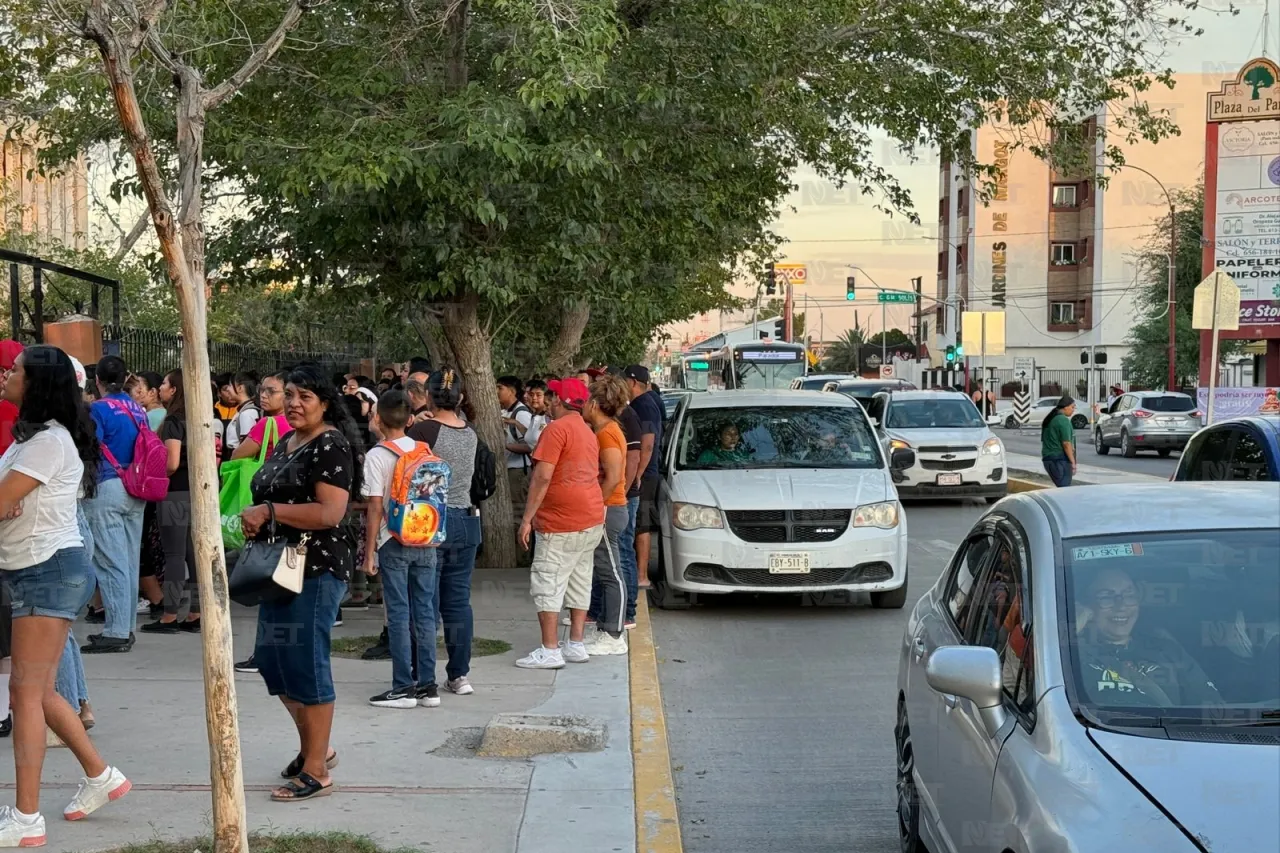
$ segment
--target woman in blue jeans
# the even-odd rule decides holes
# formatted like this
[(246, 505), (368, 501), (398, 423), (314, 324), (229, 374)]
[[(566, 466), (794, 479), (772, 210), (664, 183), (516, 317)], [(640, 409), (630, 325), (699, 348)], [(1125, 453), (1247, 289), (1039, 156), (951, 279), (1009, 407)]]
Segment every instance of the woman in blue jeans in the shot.
[(475, 691), (469, 680), (471, 649), (474, 631), (471, 601), (471, 584), (477, 549), (481, 541), (480, 518), (471, 504), (470, 489), (479, 437), (458, 414), (463, 392), (462, 379), (454, 368), (445, 367), (431, 374), (427, 383), (427, 395), (432, 417), (412, 425), (406, 433), (410, 438), (427, 443), (450, 467), (450, 483), (446, 516), (446, 540), (439, 550), (437, 607), (443, 625), (447, 657), (445, 689), (457, 695), (469, 695)]
[(1042, 442), (1042, 461), (1046, 472), (1057, 487), (1071, 486), (1072, 477), (1076, 470), (1076, 455), (1075, 432), (1071, 419), (1075, 409), (1075, 399), (1069, 395), (1064, 395), (1042, 422), (1041, 436)]
[(16, 790), (15, 805), (0, 807), (0, 847), (40, 846), (46, 842), (45, 821), (40, 811), (40, 787), (47, 733), (51, 732), (71, 749), (85, 773), (74, 799), (63, 809), (64, 820), (79, 820), (129, 792), (131, 784), (119, 770), (106, 764), (89, 738), (76, 709), (55, 691), (56, 676), (73, 620), (93, 595), (94, 576), (79, 528), (77, 507), (79, 495), (93, 496), (99, 451), (92, 423), (84, 408), (69, 356), (53, 346), (35, 346), (20, 355), (5, 382), (4, 397), (19, 407), (19, 418), (13, 429), (15, 442), (0, 460), (0, 582), (12, 607), (13, 673), (11, 684)]

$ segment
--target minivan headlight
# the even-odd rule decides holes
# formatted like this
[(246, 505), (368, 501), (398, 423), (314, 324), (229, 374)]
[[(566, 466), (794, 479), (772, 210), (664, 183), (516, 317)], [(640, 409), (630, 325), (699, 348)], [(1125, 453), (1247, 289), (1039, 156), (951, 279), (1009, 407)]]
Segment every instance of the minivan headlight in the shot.
[(992, 455), (1000, 455), (1003, 451), (1003, 447), (1001, 442), (997, 437), (992, 437), (985, 442), (983, 446), (983, 452)]
[(873, 527), (885, 529), (890, 529), (896, 527), (899, 521), (898, 501), (884, 502), (859, 506), (854, 512), (853, 527)]
[(718, 508), (696, 504), (675, 502), (673, 506), (673, 523), (678, 529), (685, 530), (708, 529), (722, 529), (724, 525), (721, 513)]

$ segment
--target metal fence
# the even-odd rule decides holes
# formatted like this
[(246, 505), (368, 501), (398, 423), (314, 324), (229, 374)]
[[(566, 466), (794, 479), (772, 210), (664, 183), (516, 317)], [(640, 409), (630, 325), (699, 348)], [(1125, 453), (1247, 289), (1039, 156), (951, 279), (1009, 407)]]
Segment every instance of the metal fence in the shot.
[[(1059, 370), (1036, 370), (1037, 375), (1028, 382), (1028, 391), (1034, 396), (1046, 396), (1058, 394), (1073, 393), (1079, 398), (1084, 398), (1088, 390), (1088, 368), (1083, 367), (1079, 369)], [(992, 387), (1000, 396), (1011, 397), (1020, 384), (1012, 369), (988, 369), (992, 379)], [(1095, 387), (1104, 390), (1112, 385), (1119, 384), (1128, 388), (1129, 373), (1122, 369), (1096, 369)], [(981, 378), (983, 372), (979, 369), (972, 369), (973, 379)]]
[[(274, 349), (210, 341), (209, 346), (210, 367), (214, 373), (231, 373), (242, 370), (252, 370), (262, 375), (283, 370), (302, 363), (317, 363), (328, 373), (344, 373), (361, 360), (362, 355), (354, 352), (314, 352), (291, 347)], [(117, 355), (123, 358), (129, 370), (136, 372), (151, 371), (163, 373), (180, 367), (183, 343), (181, 336), (161, 331), (105, 324), (103, 328), (103, 353)]]

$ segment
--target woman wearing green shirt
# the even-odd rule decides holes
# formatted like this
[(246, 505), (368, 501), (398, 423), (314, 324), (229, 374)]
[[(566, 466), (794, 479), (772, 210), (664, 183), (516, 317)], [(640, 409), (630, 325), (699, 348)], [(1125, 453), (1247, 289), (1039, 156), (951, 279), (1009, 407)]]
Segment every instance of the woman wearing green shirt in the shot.
[(740, 434), (736, 425), (732, 423), (726, 423), (719, 429), (719, 445), (713, 448), (709, 448), (701, 452), (696, 461), (698, 466), (710, 466), (731, 465), (743, 462), (746, 458), (746, 452), (739, 446)]
[(1057, 402), (1054, 408), (1042, 422), (1041, 436), (1042, 444), (1042, 461), (1045, 469), (1055, 486), (1064, 487), (1071, 485), (1072, 477), (1077, 468), (1075, 432), (1071, 419), (1075, 409), (1075, 399), (1069, 395), (1064, 395)]

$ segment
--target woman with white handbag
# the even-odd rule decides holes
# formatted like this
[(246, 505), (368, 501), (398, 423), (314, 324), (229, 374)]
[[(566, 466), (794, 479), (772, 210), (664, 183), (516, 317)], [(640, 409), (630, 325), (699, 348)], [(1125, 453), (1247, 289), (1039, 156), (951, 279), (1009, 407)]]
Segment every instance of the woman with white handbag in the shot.
[(240, 514), (247, 544), (229, 582), (233, 598), (243, 589), (245, 573), (257, 571), (264, 585), (279, 588), (260, 595), (259, 620), (254, 659), (270, 693), (280, 697), (296, 726), (300, 743), (298, 755), (280, 775), (289, 781), (271, 794), (274, 801), (295, 802), (332, 793), (330, 771), (338, 761), (329, 744), (335, 699), (330, 658), (331, 630), (354, 566), (355, 541), (352, 531), (343, 523), (351, 495), (358, 493), (363, 452), (353, 421), (336, 388), (318, 367), (306, 364), (290, 371), (285, 390), (285, 413), (292, 431), (282, 439), (252, 481), (253, 504)]

